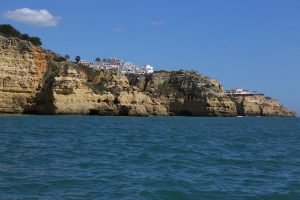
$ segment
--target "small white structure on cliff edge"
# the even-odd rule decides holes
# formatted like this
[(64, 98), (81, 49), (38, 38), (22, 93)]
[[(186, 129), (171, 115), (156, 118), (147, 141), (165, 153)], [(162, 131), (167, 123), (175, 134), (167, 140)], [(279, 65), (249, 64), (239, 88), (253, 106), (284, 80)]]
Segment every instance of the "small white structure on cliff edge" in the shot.
[(250, 92), (249, 90), (245, 90), (240, 88), (236, 89), (234, 89), (228, 90), (226, 92), (227, 94), (240, 95), (254, 94), (254, 92)]
[(238, 88), (238, 89), (225, 90), (227, 91), (225, 92), (229, 95), (261, 95), (265, 96), (264, 95), (263, 93), (259, 93), (256, 91), (245, 90), (245, 89)]

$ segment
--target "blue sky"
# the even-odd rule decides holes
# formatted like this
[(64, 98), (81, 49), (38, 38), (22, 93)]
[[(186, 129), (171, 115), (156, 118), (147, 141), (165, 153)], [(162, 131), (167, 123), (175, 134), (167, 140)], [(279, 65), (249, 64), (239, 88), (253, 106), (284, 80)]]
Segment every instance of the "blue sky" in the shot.
[[(239, 87), (262, 92), (277, 99), (287, 107), (300, 113), (300, 0), (294, 0), (176, 0), (166, 0), (162, 1), (154, 0), (90, 0), (86, 1), (72, 0), (0, 0), (0, 23), (10, 23), (23, 32), (41, 37), (43, 41), (43, 47), (57, 52), (63, 55), (68, 54), (73, 58), (78, 54), (84, 59), (93, 61), (97, 56), (104, 57), (118, 57), (139, 64), (152, 64), (157, 69), (191, 69), (196, 70), (205, 75), (218, 79), (227, 89)], [(45, 18), (34, 17), (33, 22), (18, 17), (15, 11), (24, 7), (34, 11), (47, 10)]]

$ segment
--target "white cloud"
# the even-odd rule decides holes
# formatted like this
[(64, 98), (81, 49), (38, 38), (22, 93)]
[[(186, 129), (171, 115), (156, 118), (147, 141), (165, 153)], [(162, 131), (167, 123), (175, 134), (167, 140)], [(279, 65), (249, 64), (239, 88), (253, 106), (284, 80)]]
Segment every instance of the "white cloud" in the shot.
[(126, 30), (122, 27), (116, 27), (112, 30), (115, 32), (124, 32)]
[(44, 10), (35, 10), (28, 8), (20, 8), (22, 9), (18, 9), (11, 11), (12, 10), (6, 11), (3, 15), (4, 17), (11, 20), (27, 24), (35, 26), (44, 27), (52, 27), (57, 26), (59, 22), (61, 19), (60, 17), (54, 16), (47, 10), (43, 9)]
[(166, 24), (165, 21), (152, 21), (149, 23), (153, 26), (164, 26)]

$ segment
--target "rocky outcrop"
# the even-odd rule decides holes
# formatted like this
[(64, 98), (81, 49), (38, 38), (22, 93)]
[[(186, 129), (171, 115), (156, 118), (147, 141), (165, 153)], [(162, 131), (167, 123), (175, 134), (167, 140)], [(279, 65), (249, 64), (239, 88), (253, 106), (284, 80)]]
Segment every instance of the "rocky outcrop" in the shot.
[(248, 95), (230, 95), (231, 100), (236, 104), (238, 115), (245, 116), (288, 116), (292, 117), (297, 115), (295, 112), (290, 111), (282, 106), (278, 101), (269, 97), (265, 97), (264, 95), (260, 94), (250, 94)]
[(133, 82), (133, 87), (139, 91), (147, 94), (167, 108), (169, 114), (172, 115), (207, 116), (237, 116), (236, 106), (224, 92), (223, 87), (219, 82), (211, 78), (205, 77), (194, 71), (188, 71), (182, 70), (180, 71), (162, 71), (146, 76), (138, 76)]
[(140, 116), (161, 115), (159, 116), (174, 115), (205, 116), (226, 116), (249, 115), (278, 116), (293, 116), (294, 113), (288, 111), (274, 100), (258, 98), (241, 98), (229, 96), (225, 93), (222, 85), (216, 80), (204, 76), (194, 71), (159, 71), (150, 75), (126, 76), (117, 71), (110, 71), (104, 70), (96, 71), (65, 60), (53, 52), (44, 50), (33, 45), (29, 42), (13, 38), (0, 37), (0, 113), (26, 113), (43, 114), (118, 115)]
[(39, 48), (34, 46), (29, 42), (23, 41), (16, 39), (9, 39), (2, 37), (0, 40), (0, 96), (1, 100), (0, 105), (0, 113), (23, 113), (25, 109), (33, 103), (35, 98), (41, 87), (43, 76), (47, 70), (48, 65), (47, 56), (47, 52)]

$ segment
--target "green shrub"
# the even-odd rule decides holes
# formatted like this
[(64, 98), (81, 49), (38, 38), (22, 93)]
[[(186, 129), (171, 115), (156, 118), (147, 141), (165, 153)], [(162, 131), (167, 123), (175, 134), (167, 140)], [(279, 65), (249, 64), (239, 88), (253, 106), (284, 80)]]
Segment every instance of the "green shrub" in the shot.
[(88, 81), (93, 81), (95, 78), (100, 72), (100, 71), (90, 68), (87, 67), (81, 64), (76, 64), (78, 65), (74, 65), (74, 68), (79, 71), (84, 71), (84, 72), (87, 76)]
[(157, 89), (157, 93), (160, 95), (165, 95), (167, 96), (173, 93), (176, 93), (177, 92), (176, 88), (173, 87), (173, 86), (166, 82), (165, 82), (162, 84), (158, 85)]
[(32, 36), (32, 37), (27, 34), (25, 34), (21, 33), (12, 26), (8, 24), (2, 24), (4, 25), (0, 25), (0, 34), (6, 37), (14, 37), (31, 42), (33, 45), (37, 46), (41, 46), (42, 44), (42, 42), (40, 38), (35, 36)]
[[(8, 24), (2, 24), (4, 25), (0, 25), (0, 33), (5, 36), (8, 37), (20, 37), (21, 33), (12, 26)], [(25, 35), (27, 35), (29, 37), (26, 33)]]
[(106, 91), (105, 88), (104, 83), (102, 82), (98, 83), (97, 85), (93, 86), (93, 91), (97, 93), (97, 94), (101, 94), (105, 92)]
[(64, 57), (60, 56), (56, 57), (55, 58), (54, 56), (53, 61), (58, 62), (62, 62), (68, 60)]
[(137, 80), (137, 76), (133, 74), (131, 74), (133, 75), (130, 74), (126, 75), (126, 76), (128, 80), (130, 86), (131, 84), (131, 86), (135, 84), (136, 84)]

